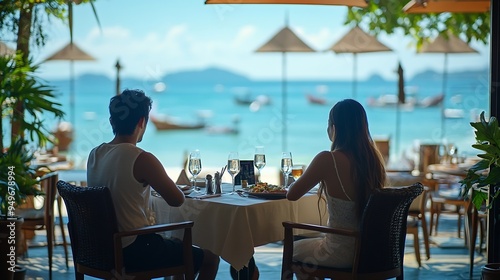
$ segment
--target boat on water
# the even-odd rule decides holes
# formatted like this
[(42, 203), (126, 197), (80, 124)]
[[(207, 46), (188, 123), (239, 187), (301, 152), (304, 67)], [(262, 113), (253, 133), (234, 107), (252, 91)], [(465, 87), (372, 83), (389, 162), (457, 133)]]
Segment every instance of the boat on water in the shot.
[[(415, 107), (426, 108), (439, 106), (443, 102), (444, 98), (443, 94), (439, 94), (434, 96), (426, 97), (420, 100), (414, 97), (407, 97), (404, 104), (398, 104), (405, 108), (409, 109)], [(368, 106), (373, 107), (396, 107), (399, 101), (398, 96), (393, 94), (386, 94), (378, 97), (377, 98), (373, 97), (369, 97), (367, 101)]]
[(233, 125), (231, 126), (206, 126), (205, 131), (209, 134), (226, 134), (235, 135), (239, 134), (239, 130), (238, 126), (240, 121), (240, 116), (238, 115), (234, 115), (232, 121)]
[(220, 126), (209, 126), (205, 128), (205, 131), (209, 134), (213, 134), (211, 135), (218, 134), (232, 134), (234, 135), (239, 134), (239, 130), (238, 129), (234, 127)]
[(310, 104), (325, 105), (327, 102), (328, 101), (324, 98), (311, 94), (306, 94), (306, 98)]
[(201, 129), (205, 128), (206, 124), (202, 122), (196, 123), (195, 124), (181, 123), (165, 118), (161, 119), (151, 115), (150, 119), (156, 129), (161, 131), (164, 130), (184, 130), (197, 129)]
[(463, 109), (453, 108), (445, 108), (443, 112), (444, 117), (448, 119), (459, 119), (464, 118), (465, 114), (464, 110)]
[(442, 103), (444, 99), (444, 95), (443, 94), (440, 94), (422, 99), (419, 103), (421, 107), (434, 107), (438, 106)]
[(248, 106), (254, 104), (263, 105), (267, 105), (271, 104), (271, 100), (269, 96), (265, 95), (258, 95), (255, 99), (252, 95), (248, 94), (237, 94), (239, 95), (234, 95), (234, 100), (236, 104), (240, 105), (244, 105)]

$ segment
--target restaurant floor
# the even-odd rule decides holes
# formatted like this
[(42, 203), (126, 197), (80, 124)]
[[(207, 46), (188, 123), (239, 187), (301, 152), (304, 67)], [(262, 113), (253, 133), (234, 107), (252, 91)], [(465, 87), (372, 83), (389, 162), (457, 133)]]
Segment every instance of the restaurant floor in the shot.
[[(452, 279), (480, 279), (481, 268), (486, 262), (485, 252), (480, 254), (476, 252), (473, 277), (469, 278), (469, 259), (468, 250), (464, 245), (463, 232), (462, 228), (462, 238), (457, 238), (457, 231), (456, 216), (448, 216), (443, 214), (440, 219), (438, 236), (431, 236), (431, 256), (430, 260), (425, 260), (425, 249), (421, 240), (422, 267), (418, 268), (414, 253), (412, 235), (407, 235), (404, 260), (404, 278), (408, 280), (417, 279), (431, 280), (436, 279), (443, 280)], [(255, 259), (260, 272), (260, 279), (280, 279), (282, 247), (279, 242), (255, 248)], [(19, 264), (27, 268), (26, 279), (35, 280), (49, 279), (48, 271), (47, 248), (38, 246), (29, 248), (28, 257), (19, 259)], [(74, 279), (74, 269), (71, 260), (68, 269), (65, 265), (64, 252), (62, 246), (56, 246), (53, 258), (53, 279), (58, 280)], [(224, 280), (231, 279), (229, 272), (229, 264), (221, 260), (219, 271), (216, 279)], [(37, 231), (37, 235), (32, 243), (45, 242), (44, 231)], [(84, 279), (95, 279), (89, 276)]]

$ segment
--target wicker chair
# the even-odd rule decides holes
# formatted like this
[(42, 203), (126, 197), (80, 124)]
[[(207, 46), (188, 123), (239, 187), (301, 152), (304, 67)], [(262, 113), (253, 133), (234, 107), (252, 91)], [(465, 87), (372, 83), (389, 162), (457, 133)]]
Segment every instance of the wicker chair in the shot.
[[(282, 268), (282, 279), (292, 279), (294, 274), (304, 276), (321, 278), (344, 279), (385, 279), (395, 277), (403, 280), (403, 262), (406, 234), (406, 223), (410, 204), (417, 196), (423, 192), (423, 187), (419, 182), (411, 186), (396, 188), (386, 188), (372, 194), (364, 211), (359, 231), (353, 231), (315, 225), (284, 222), (285, 233)], [(352, 236), (355, 238), (355, 251), (353, 267), (348, 269), (318, 266), (293, 260), (293, 228)]]
[[(79, 187), (60, 180), (57, 184), (58, 190), (65, 202), (68, 214), (68, 225), (74, 262), (76, 279), (84, 279), (84, 275), (107, 279), (149, 279), (167, 276), (184, 274), (186, 279), (194, 279), (194, 275), (192, 255), (192, 243), (191, 230), (193, 225), (192, 221), (177, 223), (150, 226), (123, 232), (118, 231), (114, 207), (109, 189), (105, 187)], [(121, 238), (125, 236), (137, 235), (184, 229), (183, 248), (184, 265), (180, 266), (144, 271), (128, 271), (123, 262)]]

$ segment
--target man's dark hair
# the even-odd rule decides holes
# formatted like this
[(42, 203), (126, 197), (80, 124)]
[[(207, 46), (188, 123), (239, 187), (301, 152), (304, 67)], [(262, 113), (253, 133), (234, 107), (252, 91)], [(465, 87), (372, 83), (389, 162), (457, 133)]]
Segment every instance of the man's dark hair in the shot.
[(133, 132), (140, 119), (144, 117), (147, 124), (149, 113), (152, 107), (152, 100), (141, 90), (137, 89), (131, 90), (127, 89), (120, 94), (111, 98), (109, 107), (110, 119), (114, 135), (132, 135)]

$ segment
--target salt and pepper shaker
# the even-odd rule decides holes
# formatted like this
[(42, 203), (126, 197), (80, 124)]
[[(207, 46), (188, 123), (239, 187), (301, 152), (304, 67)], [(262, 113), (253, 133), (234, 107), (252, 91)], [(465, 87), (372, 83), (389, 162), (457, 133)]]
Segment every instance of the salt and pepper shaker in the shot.
[(215, 177), (214, 181), (215, 179), (214, 189), (215, 187), (215, 194), (220, 194), (222, 193), (221, 186), (221, 176), (219, 172), (216, 172), (214, 176)]
[(212, 175), (208, 174), (207, 176), (206, 174), (206, 194), (209, 195), (214, 193), (213, 188), (213, 186)]

